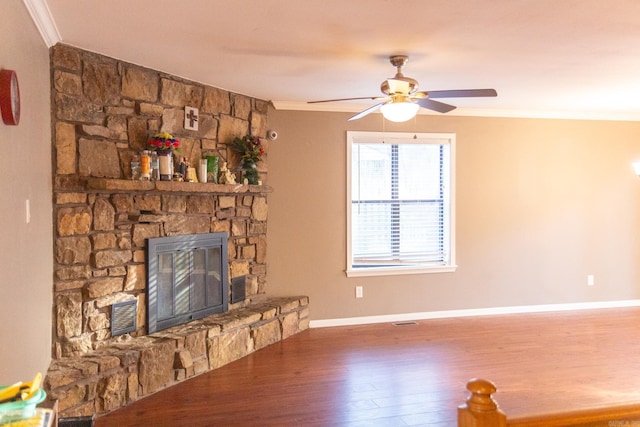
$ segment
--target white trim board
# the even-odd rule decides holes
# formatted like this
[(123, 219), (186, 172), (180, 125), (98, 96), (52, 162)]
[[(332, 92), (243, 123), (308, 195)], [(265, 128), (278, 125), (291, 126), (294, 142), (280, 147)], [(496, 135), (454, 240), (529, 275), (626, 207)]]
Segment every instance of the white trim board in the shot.
[(359, 317), (315, 320), (310, 321), (309, 328), (316, 328), (342, 326), (362, 325), (380, 323), (388, 323), (404, 321), (480, 316), (514, 314), (549, 312), (611, 308), (634, 307), (640, 306), (640, 300), (622, 300), (616, 301), (574, 303), (520, 306), (468, 309), (437, 311), (430, 312), (410, 313)]
[(42, 38), (48, 48), (52, 47), (61, 40), (61, 37), (51, 13), (46, 2), (42, 0), (23, 0), (23, 2), (28, 11)]

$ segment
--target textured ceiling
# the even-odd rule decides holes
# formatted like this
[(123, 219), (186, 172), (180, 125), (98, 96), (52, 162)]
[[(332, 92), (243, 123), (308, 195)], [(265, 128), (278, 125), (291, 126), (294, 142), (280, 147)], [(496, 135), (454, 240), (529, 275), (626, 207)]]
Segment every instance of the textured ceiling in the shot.
[[(387, 58), (392, 54), (408, 54), (410, 59), (403, 73), (420, 81), (420, 90), (496, 88), (498, 98), (442, 99), (460, 107), (449, 114), (640, 119), (640, 0), (206, 0), (46, 0), (51, 16), (64, 43), (257, 98), (273, 101), (277, 108), (310, 109), (306, 101), (347, 97), (378, 96), (380, 82), (396, 73)], [(355, 112), (374, 102), (317, 104), (311, 107)]]

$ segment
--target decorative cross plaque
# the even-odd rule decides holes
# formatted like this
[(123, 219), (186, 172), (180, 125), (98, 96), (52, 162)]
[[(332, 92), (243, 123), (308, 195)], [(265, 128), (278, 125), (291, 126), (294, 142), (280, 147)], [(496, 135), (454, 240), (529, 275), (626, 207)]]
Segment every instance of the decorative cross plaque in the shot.
[(191, 107), (185, 107), (185, 118), (184, 125), (185, 129), (189, 130), (198, 131), (198, 109)]

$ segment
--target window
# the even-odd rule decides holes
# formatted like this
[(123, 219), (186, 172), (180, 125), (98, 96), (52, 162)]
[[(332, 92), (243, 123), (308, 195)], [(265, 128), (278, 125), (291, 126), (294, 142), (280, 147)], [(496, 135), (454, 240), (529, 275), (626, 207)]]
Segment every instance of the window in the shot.
[(349, 207), (347, 211), (347, 276), (406, 274), (455, 271), (454, 240), (454, 176), (453, 171), (455, 148), (455, 134), (354, 132), (347, 132), (347, 195)]

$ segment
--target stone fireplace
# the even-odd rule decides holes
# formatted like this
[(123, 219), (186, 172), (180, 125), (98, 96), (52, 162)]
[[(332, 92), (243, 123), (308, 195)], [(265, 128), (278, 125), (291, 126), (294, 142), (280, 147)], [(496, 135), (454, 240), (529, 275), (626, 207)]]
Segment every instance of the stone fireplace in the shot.
[[(106, 413), (175, 383), (223, 365), (308, 328), (308, 301), (307, 297), (268, 298), (267, 293), (266, 267), (268, 195), (272, 190), (268, 185), (267, 156), (258, 165), (262, 185), (247, 185), (131, 180), (130, 161), (144, 148), (149, 134), (167, 130), (181, 140), (181, 155), (193, 164), (205, 155), (215, 155), (232, 166), (238, 163), (226, 145), (236, 136), (266, 134), (267, 103), (63, 45), (51, 48), (53, 149), (54, 244), (53, 335), (52, 350), (53, 360), (44, 383), (50, 397), (59, 400), (61, 416), (80, 416)], [(240, 281), (246, 297), (227, 304), (228, 310), (149, 334), (147, 320), (147, 240), (214, 233), (225, 234), (227, 261), (222, 267), (225, 282)], [(114, 307), (133, 302), (135, 322), (124, 322), (130, 329), (116, 337), (112, 332)], [(184, 106), (200, 108), (200, 126), (198, 132), (183, 129)], [(232, 301), (227, 288), (222, 299)]]

